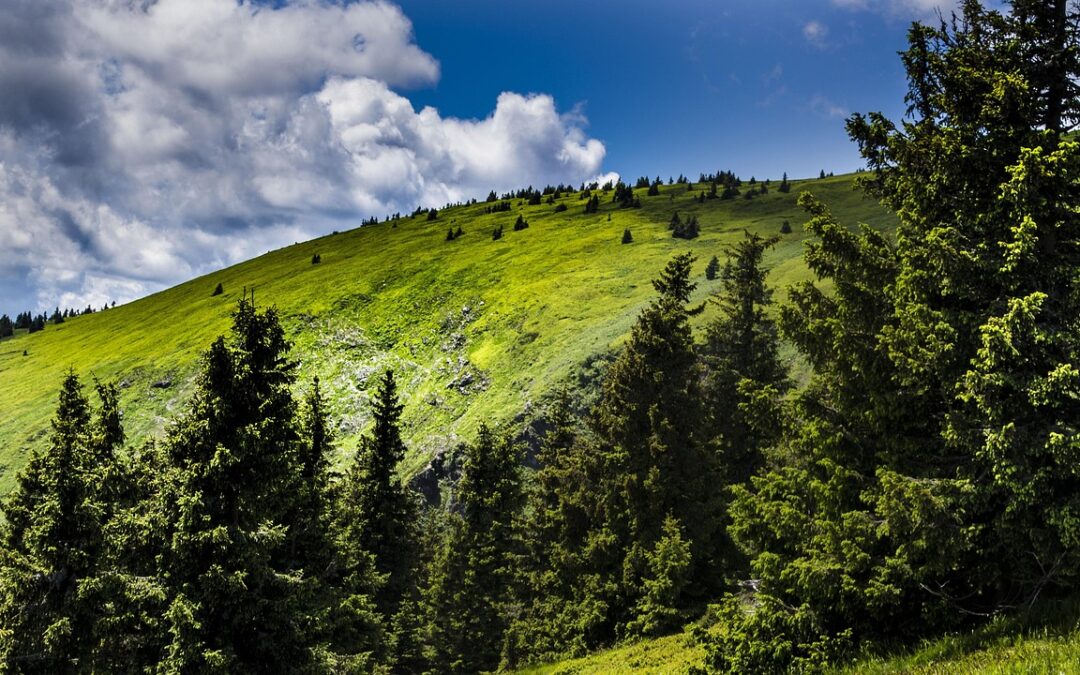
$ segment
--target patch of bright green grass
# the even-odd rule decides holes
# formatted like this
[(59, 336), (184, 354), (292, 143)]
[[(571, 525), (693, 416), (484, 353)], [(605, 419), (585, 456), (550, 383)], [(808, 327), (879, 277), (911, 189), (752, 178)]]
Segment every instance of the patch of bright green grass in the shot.
[[(867, 222), (886, 229), (895, 222), (878, 204), (852, 189), (850, 175), (820, 180), (795, 181), (789, 194), (773, 191), (753, 199), (696, 201), (702, 187), (666, 186), (652, 198), (639, 189), (642, 209), (619, 209), (603, 194), (600, 213), (587, 215), (577, 193), (560, 198), (568, 210), (557, 214), (553, 205), (526, 206), (514, 199), (512, 211), (485, 215), (486, 203), (444, 209), (432, 223), (424, 215), (352, 230), (277, 250), (131, 303), (0, 342), (0, 493), (7, 492), (31, 448), (44, 444), (62, 377), (70, 367), (84, 377), (118, 382), (128, 438), (136, 443), (157, 435), (186, 402), (201, 353), (230, 326), (229, 314), (245, 288), (254, 290), (257, 305), (278, 307), (293, 343), (304, 386), (318, 375), (329, 398), (342, 455), (350, 455), (368, 422), (370, 392), (381, 369), (395, 368), (404, 398), (405, 436), (412, 449), (406, 471), (419, 471), (436, 450), (470, 438), (482, 421), (499, 424), (528, 414), (552, 388), (593, 357), (610, 351), (626, 334), (640, 308), (654, 295), (650, 281), (674, 253), (690, 250), (698, 256), (696, 301), (705, 299), (718, 283), (704, 280), (704, 265), (747, 230), (773, 236), (788, 219), (794, 228), (767, 257), (772, 283), (780, 288), (809, 276), (802, 259), (804, 216), (794, 202), (799, 191), (810, 190), (829, 203), (843, 223)], [(690, 242), (671, 238), (667, 225), (674, 211), (699, 218), (702, 236)], [(445, 242), (446, 229), (460, 226), (466, 234), (456, 241)], [(520, 212), (531, 227), (515, 233), (511, 226)], [(620, 244), (624, 228), (632, 230), (634, 243)], [(491, 231), (503, 224), (503, 238), (493, 242)], [(225, 288), (222, 296), (210, 297), (218, 282)], [(310, 263), (317, 252), (322, 263)]]
[(581, 658), (521, 670), (519, 675), (628, 675), (632, 674), (651, 675), (675, 675), (686, 672), (693, 667), (700, 667), (704, 657), (704, 648), (696, 643), (687, 632), (640, 642), (600, 652)]

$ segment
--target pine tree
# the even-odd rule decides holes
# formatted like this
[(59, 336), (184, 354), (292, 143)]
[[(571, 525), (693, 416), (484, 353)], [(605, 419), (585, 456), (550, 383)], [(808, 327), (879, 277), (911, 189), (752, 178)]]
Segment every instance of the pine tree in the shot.
[(633, 242), (633, 237), (631, 232), (629, 228), (625, 228), (621, 240), (621, 244), (628, 244)]
[(16, 489), (3, 503), (4, 524), (0, 530), (0, 617), (4, 635), (0, 643), (0, 663), (15, 671), (58, 672), (96, 669), (96, 624), (104, 608), (95, 578), (103, 572), (104, 526), (116, 504), (113, 491), (119, 489), (115, 474), (116, 452), (123, 441), (114, 387), (99, 386), (102, 405), (96, 420), (92, 422), (90, 409), (77, 376), (69, 372), (63, 383), (48, 449), (33, 454), (25, 469), (18, 476)]
[(1080, 72), (1077, 51), (1058, 48), (1078, 43), (1075, 22), (1060, 20), (1066, 2), (1015, 2), (1007, 15), (965, 1), (959, 21), (911, 28), (905, 61), (912, 117), (899, 128), (880, 114), (854, 116), (847, 125), (871, 171), (859, 183), (901, 215), (895, 246), (868, 227), (851, 233), (810, 196), (800, 200), (813, 216), (808, 228), (820, 239), (806, 253), (811, 269), (836, 290), (832, 296), (809, 284), (798, 288), (782, 314), (781, 329), (814, 366), (814, 379), (796, 407), (801, 424), (777, 450), (785, 462), (755, 478), (750, 489), (736, 489), (732, 534), (752, 556), (751, 570), (759, 582), (758, 611), (731, 618), (730, 639), (715, 644), (709, 661), (718, 669), (765, 640), (788, 659), (836, 651), (820, 643), (821, 635), (860, 640), (911, 638), (971, 621), (972, 616), (1032, 603), (1054, 585), (1062, 592), (1075, 586), (1077, 524), (1079, 482), (1064, 449), (1075, 435), (1077, 390), (1069, 374), (1078, 358), (1076, 252), (1080, 149), (1058, 132), (1076, 104), (1067, 94)]
[(407, 450), (401, 437), (399, 428), (402, 406), (398, 399), (396, 382), (391, 370), (387, 370), (380, 379), (374, 402), (374, 423), (370, 432), (362, 438), (357, 454), (343, 481), (339, 510), (341, 537), (348, 545), (373, 556), (376, 571), (387, 579), (376, 596), (377, 608), (389, 620), (409, 591), (416, 564), (416, 531), (417, 509), (412, 492), (402, 483), (398, 472)]
[(685, 254), (674, 257), (654, 284), (659, 296), (641, 313), (625, 347), (608, 370), (590, 424), (593, 446), (584, 451), (590, 500), (585, 549), (590, 553), (582, 563), (572, 600), (577, 610), (590, 612), (588, 623), (578, 623), (578, 630), (587, 627), (589, 632), (570, 638), (592, 646), (624, 633), (634, 616), (649, 571), (649, 555), (663, 536), (664, 523), (669, 515), (684, 523), (692, 564), (674, 602), (680, 608), (715, 584), (720, 501), (720, 495), (715, 489), (719, 476), (715, 459), (700, 438), (698, 426), (702, 418), (700, 375), (688, 318), (701, 309), (686, 306), (695, 285), (689, 280), (693, 256)]
[(779, 427), (779, 399), (788, 390), (787, 370), (780, 361), (778, 330), (771, 317), (772, 291), (766, 285), (767, 270), (762, 266), (763, 255), (777, 242), (746, 232), (743, 239), (728, 249), (728, 259), (720, 272), (721, 287), (713, 300), (719, 311), (716, 318), (707, 325), (703, 356), (708, 372), (706, 391), (717, 441), (731, 482), (741, 482), (747, 479), (761, 463), (761, 450), (775, 441)]
[(715, 256), (713, 256), (708, 263), (705, 272), (706, 280), (715, 280), (720, 268), (719, 259)]
[(519, 515), (523, 497), (520, 472), (520, 453), (508, 438), (495, 436), (486, 426), (481, 426), (476, 442), (466, 447), (463, 471), (456, 493), (460, 511), (450, 513), (446, 537), (433, 563), (430, 584), (426, 599), (436, 671), (455, 673), (473, 673), (498, 667), (503, 634), (510, 621), (512, 584), (516, 576), (516, 560), (522, 550), (515, 523)]
[(291, 393), (296, 368), (288, 356), (288, 345), (274, 309), (257, 312), (252, 303), (243, 299), (235, 311), (230, 339), (218, 338), (206, 353), (191, 406), (171, 430), (164, 449), (169, 474), (161, 499), (170, 532), (160, 559), (168, 587), (169, 606), (166, 615), (169, 637), (162, 665), (177, 669), (253, 669), (269, 663), (287, 663), (298, 669), (312, 666), (326, 639), (317, 602), (321, 595), (318, 578), (297, 566), (295, 556), (290, 555), (290, 529), (303, 527), (305, 512), (303, 478), (311, 463), (302, 439), (296, 404)]

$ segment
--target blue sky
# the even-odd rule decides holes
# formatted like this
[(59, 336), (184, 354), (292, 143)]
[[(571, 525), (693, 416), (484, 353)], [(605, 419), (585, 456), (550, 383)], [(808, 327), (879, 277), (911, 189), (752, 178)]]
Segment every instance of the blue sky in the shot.
[(856, 150), (844, 133), (843, 120), (849, 112), (879, 110), (896, 118), (903, 113), (904, 76), (897, 52), (904, 48), (906, 32), (912, 18), (928, 15), (925, 8), (901, 3), (880, 3), (873, 7), (827, 1), (629, 2), (615, 3), (479, 1), (453, 4), (437, 0), (405, 0), (400, 4), (413, 22), (418, 44), (441, 61), (441, 79), (435, 86), (407, 92), (414, 104), (437, 106), (444, 115), (479, 117), (487, 114), (495, 97), (503, 90), (550, 92), (562, 110), (579, 105), (589, 121), (588, 132), (606, 145), (605, 168), (630, 176), (685, 173), (724, 168), (749, 176), (816, 175), (819, 170), (850, 171), (861, 165)]
[(909, 24), (953, 0), (867, 0), (600, 2), (501, 0), (151, 0), (6, 0), (0, 18), (0, 261), (0, 313), (121, 303), (291, 243), (359, 225), (364, 218), (454, 202), (533, 184), (577, 183), (618, 171), (623, 177), (691, 175), (722, 169), (760, 178), (852, 171), (861, 163), (842, 126), (850, 112), (882, 111), (894, 119), (902, 116), (905, 83), (899, 57)]

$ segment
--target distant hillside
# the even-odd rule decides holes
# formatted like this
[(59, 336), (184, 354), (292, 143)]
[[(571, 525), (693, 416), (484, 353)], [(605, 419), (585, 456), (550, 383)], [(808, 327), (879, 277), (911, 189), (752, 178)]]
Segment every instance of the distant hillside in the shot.
[[(703, 185), (664, 185), (656, 197), (636, 189), (641, 208), (617, 208), (610, 191), (600, 195), (599, 212), (588, 215), (579, 193), (565, 194), (553, 204), (528, 205), (514, 198), (509, 211), (487, 213), (487, 202), (449, 208), (430, 221), (425, 214), (368, 226), (284, 248), (131, 303), (0, 342), (0, 494), (10, 490), (14, 474), (32, 447), (44, 443), (62, 376), (71, 367), (81, 375), (121, 383), (126, 429), (132, 442), (142, 442), (160, 431), (187, 398), (200, 353), (229, 326), (229, 315), (244, 288), (254, 289), (256, 304), (277, 306), (295, 345), (293, 356), (303, 365), (302, 380), (318, 375), (331, 401), (341, 452), (350, 454), (369, 417), (368, 395), (381, 368), (394, 367), (402, 387), (411, 472), (421, 469), (433, 453), (471, 435), (481, 420), (500, 422), (528, 416), (546, 392), (619, 342), (652, 292), (649, 282), (672, 254), (689, 249), (698, 256), (698, 299), (704, 299), (714, 288), (704, 277), (705, 264), (745, 230), (776, 235), (786, 219), (793, 229), (768, 256), (772, 283), (779, 288), (804, 278), (802, 213), (794, 204), (799, 191), (810, 190), (825, 200), (844, 223), (867, 222), (881, 228), (893, 227), (893, 216), (852, 188), (852, 176), (794, 181), (790, 193), (780, 193), (774, 180), (767, 195), (698, 201)], [(676, 211), (684, 219), (695, 215), (702, 228), (694, 240), (674, 239), (667, 225)], [(463, 236), (447, 242), (447, 229), (461, 227)], [(516, 232), (512, 226), (520, 214), (530, 227)], [(502, 238), (493, 240), (493, 229), (502, 226)], [(620, 243), (627, 228), (634, 242)], [(225, 292), (211, 296), (218, 282)]]

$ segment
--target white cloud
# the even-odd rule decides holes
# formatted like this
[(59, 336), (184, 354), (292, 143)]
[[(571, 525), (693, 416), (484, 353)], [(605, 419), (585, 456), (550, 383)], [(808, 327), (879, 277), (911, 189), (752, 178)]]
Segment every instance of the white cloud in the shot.
[(811, 20), (804, 25), (803, 30), (803, 35), (808, 42), (815, 47), (819, 48), (823, 48), (827, 46), (826, 39), (828, 35), (829, 31), (828, 27), (824, 24), (816, 20)]
[(0, 20), (0, 194), (0, 279), (25, 278), (23, 284), (6, 283), (0, 311), (20, 311), (31, 303), (39, 307), (123, 301), (192, 276), (298, 240), (358, 223), (362, 217), (455, 201), (524, 185), (584, 180), (601, 170), (605, 147), (584, 133), (585, 120), (578, 109), (561, 115), (550, 95), (502, 93), (487, 118), (475, 120), (449, 119), (430, 107), (417, 111), (394, 87), (430, 85), (439, 79), (439, 64), (413, 41), (411, 23), (396, 5), (378, 1), (338, 5), (318, 0), (298, 0), (278, 9), (229, 0), (10, 0)]
[(809, 102), (809, 107), (813, 113), (826, 117), (836, 119), (840, 119), (847, 118), (851, 113), (845, 108), (835, 103), (823, 95), (817, 94), (812, 97)]
[(832, 0), (833, 5), (842, 8), (856, 10), (869, 10), (897, 18), (912, 19), (927, 19), (936, 16), (939, 11), (942, 15), (947, 16), (959, 7), (959, 0)]

